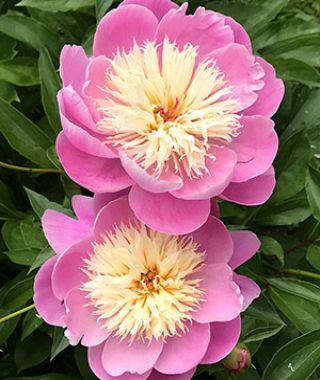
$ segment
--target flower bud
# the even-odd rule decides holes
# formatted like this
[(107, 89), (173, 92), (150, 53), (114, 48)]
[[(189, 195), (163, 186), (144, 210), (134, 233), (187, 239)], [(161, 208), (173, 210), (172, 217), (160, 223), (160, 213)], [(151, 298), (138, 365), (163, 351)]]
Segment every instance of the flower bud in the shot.
[(246, 371), (250, 366), (251, 362), (251, 355), (249, 349), (244, 344), (240, 343), (238, 343), (231, 353), (225, 358), (222, 362), (223, 367), (230, 372), (237, 372), (241, 373)]

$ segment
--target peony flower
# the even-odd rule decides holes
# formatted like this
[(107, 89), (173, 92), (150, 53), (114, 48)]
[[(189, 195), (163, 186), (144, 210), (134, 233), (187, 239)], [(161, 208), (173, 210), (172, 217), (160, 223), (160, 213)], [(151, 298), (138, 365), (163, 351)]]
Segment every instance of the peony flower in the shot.
[(72, 345), (80, 343), (88, 348), (88, 360), (93, 371), (101, 380), (190, 379), (198, 365), (218, 362), (231, 352), (238, 340), (241, 328), (240, 314), (260, 293), (259, 287), (251, 280), (234, 272), (237, 267), (254, 255), (259, 246), (259, 241), (253, 232), (245, 231), (229, 232), (219, 219), (211, 215), (200, 229), (188, 235), (170, 235), (153, 230), (143, 224), (135, 217), (127, 196), (97, 194), (94, 198), (79, 196), (72, 198), (77, 220), (56, 211), (47, 210), (43, 216), (42, 223), (45, 234), (56, 254), (43, 265), (36, 276), (34, 301), (38, 312), (48, 324), (65, 327), (65, 334)]
[(68, 175), (76, 182), (93, 192), (116, 192), (130, 187), (129, 202), (136, 216), (149, 227), (166, 233), (183, 234), (197, 229), (207, 220), (210, 209), (210, 198), (215, 196), (244, 205), (255, 205), (264, 203), (272, 193), (275, 183), (272, 163), (277, 150), (278, 142), (271, 116), (276, 112), (284, 93), (283, 81), (276, 79), (274, 68), (261, 58), (253, 55), (250, 40), (244, 29), (231, 18), (199, 7), (194, 15), (186, 15), (187, 3), (179, 7), (169, 0), (124, 0), (118, 8), (111, 11), (100, 21), (94, 38), (93, 56), (88, 58), (81, 46), (65, 46), (61, 54), (60, 74), (63, 81), (63, 87), (58, 95), (63, 130), (57, 138), (57, 149), (60, 160)]

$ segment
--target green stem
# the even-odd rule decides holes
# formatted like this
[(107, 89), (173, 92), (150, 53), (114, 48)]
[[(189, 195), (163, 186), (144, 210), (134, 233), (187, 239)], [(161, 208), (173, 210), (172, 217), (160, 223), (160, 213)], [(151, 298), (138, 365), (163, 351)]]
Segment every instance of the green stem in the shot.
[(22, 314), (27, 312), (27, 311), (31, 310), (36, 307), (34, 306), (36, 305), (32, 304), (24, 308), (12, 313), (1, 318), (0, 319), (0, 324), (5, 322)]
[(44, 173), (56, 173), (61, 174), (65, 173), (61, 170), (52, 168), (38, 168), (24, 167), (10, 164), (0, 161), (0, 167), (1, 167), (12, 170), (27, 172)]
[(289, 274), (293, 274), (301, 276), (310, 278), (315, 279), (320, 281), (320, 274), (312, 272), (302, 270), (298, 269), (284, 269), (280, 272), (282, 273)]

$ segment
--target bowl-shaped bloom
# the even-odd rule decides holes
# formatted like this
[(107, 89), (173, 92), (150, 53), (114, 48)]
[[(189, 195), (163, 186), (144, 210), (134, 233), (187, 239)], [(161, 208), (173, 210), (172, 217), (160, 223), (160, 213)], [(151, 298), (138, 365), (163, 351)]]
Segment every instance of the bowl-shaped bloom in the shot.
[(34, 301), (38, 312), (47, 323), (65, 328), (65, 334), (72, 345), (80, 343), (88, 348), (88, 360), (93, 371), (101, 380), (122, 380), (165, 379), (187, 380), (191, 378), (198, 364), (216, 363), (231, 352), (238, 340), (241, 328), (240, 314), (260, 293), (259, 287), (250, 279), (235, 273), (234, 269), (253, 256), (259, 246), (259, 241), (253, 233), (247, 231), (229, 232), (221, 221), (212, 215), (199, 230), (187, 235), (171, 235), (155, 231), (144, 225), (135, 217), (126, 196), (111, 200), (98, 195), (94, 199), (80, 196), (74, 197), (73, 206), (78, 219), (74, 219), (55, 211), (46, 211), (42, 220), (45, 235), (56, 254), (43, 265), (36, 276)]
[(208, 218), (211, 197), (220, 196), (224, 199), (246, 205), (262, 204), (270, 197), (275, 184), (272, 163), (277, 150), (278, 142), (271, 117), (276, 111), (283, 96), (284, 89), (282, 81), (276, 78), (274, 68), (262, 59), (253, 55), (250, 40), (244, 29), (232, 19), (215, 12), (199, 8), (194, 15), (186, 15), (187, 3), (179, 7), (169, 0), (125, 0), (118, 8), (111, 11), (100, 22), (94, 37), (93, 56), (88, 58), (81, 46), (65, 46), (61, 54), (60, 72), (63, 83), (58, 99), (63, 130), (57, 140), (57, 151), (63, 167), (73, 180), (93, 192), (115, 192), (130, 187), (129, 202), (137, 217), (151, 228), (167, 233), (184, 234), (199, 228)]

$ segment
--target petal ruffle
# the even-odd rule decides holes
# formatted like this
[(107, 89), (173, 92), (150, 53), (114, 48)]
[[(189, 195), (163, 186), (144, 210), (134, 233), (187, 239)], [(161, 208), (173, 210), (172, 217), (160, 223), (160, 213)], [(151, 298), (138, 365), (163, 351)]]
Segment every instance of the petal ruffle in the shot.
[(253, 301), (255, 299), (259, 297), (261, 292), (260, 288), (259, 287), (254, 281), (247, 277), (234, 273), (234, 281), (236, 282), (240, 289), (241, 293), (243, 296), (243, 303), (242, 310), (240, 311), (245, 311), (250, 305)]
[(179, 6), (170, 0), (125, 0), (119, 5), (122, 6), (132, 4), (140, 5), (145, 7), (151, 10), (155, 15), (158, 19), (160, 21), (164, 16), (167, 13), (172, 9), (177, 9), (178, 7)]

